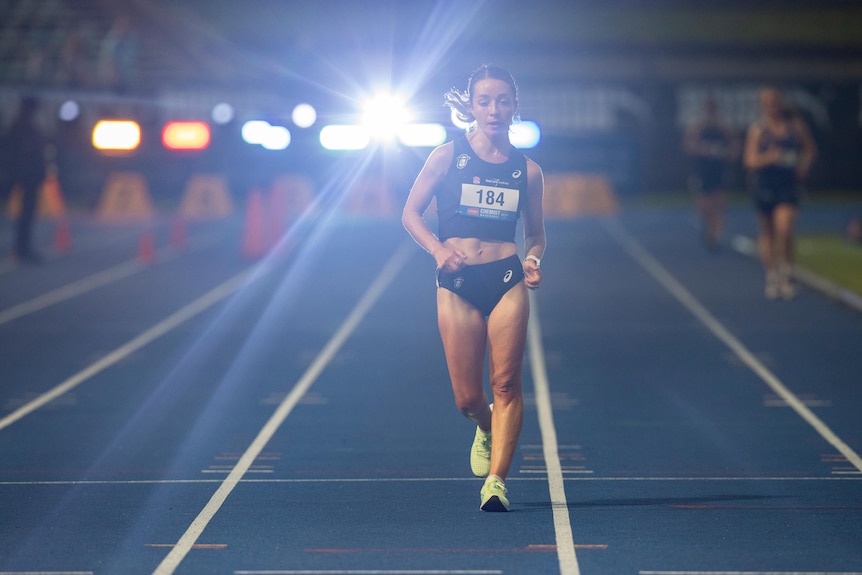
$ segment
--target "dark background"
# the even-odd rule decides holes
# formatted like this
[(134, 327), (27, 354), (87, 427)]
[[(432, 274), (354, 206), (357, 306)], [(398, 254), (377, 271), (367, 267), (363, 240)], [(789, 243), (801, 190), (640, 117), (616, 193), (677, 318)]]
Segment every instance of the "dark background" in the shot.
[[(521, 116), (539, 122), (544, 139), (530, 154), (549, 172), (581, 171), (606, 173), (621, 195), (683, 190), (689, 166), (678, 145), (683, 130), (696, 116), (705, 97), (718, 98), (723, 116), (741, 134), (757, 116), (756, 91), (764, 82), (780, 86), (810, 124), (822, 153), (808, 186), (813, 190), (855, 193), (862, 189), (862, 110), (862, 5), (848, 1), (746, 1), (704, 2), (675, 0), (527, 1), (506, 0), (478, 2), (368, 0), (364, 1), (224, 0), (58, 0), (54, 2), (0, 1), (0, 111), (7, 122), (21, 94), (36, 92), (47, 101), (43, 121), (60, 143), (60, 162), (65, 194), (87, 207), (96, 201), (104, 175), (112, 169), (138, 168), (146, 173), (156, 198), (171, 203), (191, 172), (220, 171), (231, 175), (237, 195), (283, 171), (324, 171), (330, 162), (343, 160), (319, 149), (315, 129), (328, 122), (349, 121), (361, 97), (379, 85), (407, 92), (425, 120), (447, 121), (439, 94), (452, 86), (463, 89), (466, 76), (483, 61), (508, 66), (521, 85)], [(216, 129), (209, 150), (188, 155), (162, 150), (158, 135), (165, 120), (208, 119), (213, 104), (227, 100), (238, 110), (234, 123)], [(144, 136), (140, 150), (126, 157), (106, 157), (93, 151), (88, 138), (94, 122), (105, 116), (131, 116), (142, 124)], [(120, 80), (106, 82), (98, 76), (103, 41), (117, 17), (128, 17), (136, 48)], [(294, 136), (290, 149), (275, 153), (249, 147), (238, 140), (240, 122), (258, 116), (288, 125)], [(428, 150), (393, 150), (382, 161), (395, 188), (405, 189)], [(319, 108), (319, 123), (311, 130), (298, 130), (289, 122), (290, 109), (304, 100)], [(57, 122), (54, 111), (69, 97), (81, 102), (81, 116), (73, 122)], [(75, 35), (83, 38), (75, 49), (78, 74), (63, 73)], [(738, 169), (733, 184), (741, 189), (744, 178)]]

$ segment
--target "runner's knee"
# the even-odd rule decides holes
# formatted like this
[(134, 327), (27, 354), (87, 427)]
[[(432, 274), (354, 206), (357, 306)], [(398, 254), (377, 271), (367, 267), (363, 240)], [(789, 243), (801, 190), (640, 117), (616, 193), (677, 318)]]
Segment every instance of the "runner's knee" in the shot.
[(514, 373), (506, 373), (497, 375), (491, 377), (491, 387), (494, 397), (495, 404), (508, 404), (521, 396), (521, 385), (520, 378)]

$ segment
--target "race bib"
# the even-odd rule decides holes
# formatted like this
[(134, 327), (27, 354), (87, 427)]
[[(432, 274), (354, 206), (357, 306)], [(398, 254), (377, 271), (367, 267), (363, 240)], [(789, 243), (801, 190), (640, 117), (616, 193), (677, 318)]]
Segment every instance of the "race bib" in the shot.
[(485, 219), (505, 221), (514, 221), (518, 219), (519, 189), (463, 183), (460, 202), (459, 213), (463, 215)]

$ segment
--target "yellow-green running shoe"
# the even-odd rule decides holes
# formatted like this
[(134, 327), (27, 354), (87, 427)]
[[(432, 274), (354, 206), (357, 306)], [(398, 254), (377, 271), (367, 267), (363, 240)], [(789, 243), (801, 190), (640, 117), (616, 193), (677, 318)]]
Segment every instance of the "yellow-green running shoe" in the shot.
[(505, 512), (509, 510), (509, 502), (506, 496), (507, 490), (503, 482), (496, 477), (489, 477), (486, 480), (480, 492), (481, 503), (480, 509), (487, 512)]
[(491, 443), (491, 433), (482, 431), (477, 425), (477, 427), (470, 454), (470, 464), (473, 474), (479, 477), (486, 477), (490, 471)]

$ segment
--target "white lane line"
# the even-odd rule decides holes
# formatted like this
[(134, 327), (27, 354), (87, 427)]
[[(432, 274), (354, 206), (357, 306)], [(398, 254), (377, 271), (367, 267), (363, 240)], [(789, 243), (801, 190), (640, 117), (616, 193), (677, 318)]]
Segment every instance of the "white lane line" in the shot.
[[(733, 476), (715, 477), (705, 476), (703, 477), (564, 477), (565, 482), (742, 482), (861, 482), (862, 477), (836, 476), (802, 477), (761, 477)], [(422, 482), (475, 482), (475, 479), (462, 477), (444, 478), (426, 477), (428, 478), (312, 478), (302, 479), (280, 478), (254, 478), (242, 479), (239, 483), (303, 484), (373, 483)], [(65, 480), (21, 481), (0, 481), (0, 487), (15, 486), (46, 486), (75, 485), (84, 486), (117, 485), (198, 484), (213, 484), (222, 483), (221, 479), (202, 479), (110, 480)], [(508, 477), (507, 482), (548, 481), (543, 477)]]
[[(797, 264), (794, 264), (793, 274), (799, 281), (820, 292), (827, 297), (838, 301), (862, 313), (862, 296), (850, 290), (837, 285)], [(731, 247), (740, 254), (750, 257), (757, 257), (757, 249), (755, 241), (745, 236), (737, 235), (731, 239)]]
[(634, 260), (640, 264), (650, 275), (669, 292), (687, 309), (718, 339), (733, 351), (735, 355), (757, 375), (781, 398), (857, 469), (862, 472), (862, 458), (849, 446), (844, 442), (768, 369), (734, 336), (678, 281), (635, 240), (624, 231), (618, 222), (605, 222), (605, 226), (610, 234)]
[(152, 575), (168, 575), (173, 573), (188, 553), (208, 524), (263, 450), (271, 438), (359, 324), (367, 313), (415, 252), (415, 243), (408, 239), (399, 248), (387, 263), (343, 323), (281, 403), (240, 458), (235, 466), (172, 549), (154, 571)]
[(534, 385), (535, 401), (539, 421), (554, 523), (557, 552), (561, 575), (579, 575), (580, 571), (576, 555), (564, 485), (563, 473), (558, 450), (558, 443), (553, 418), (544, 352), (542, 345), (537, 301), (533, 291), (529, 292), (531, 311), (528, 327), (528, 339), (529, 355)]
[(862, 572), (858, 572), (806, 571), (645, 571), (643, 570), (638, 572), (641, 575), (862, 575)]
[(242, 570), (234, 571), (234, 575), (502, 575), (504, 571), (498, 570), (429, 570), (424, 570)]
[(74, 297), (128, 277), (142, 270), (147, 266), (135, 260), (130, 260), (120, 264), (76, 281), (21, 303), (6, 309), (0, 312), (0, 325), (30, 314)]
[[(83, 278), (1, 311), (0, 312), (0, 325), (57, 304), (101, 287), (129, 277), (146, 269), (152, 267), (135, 259), (131, 259), (112, 267)], [(171, 249), (163, 248), (157, 253), (157, 261), (162, 262), (169, 261), (178, 257), (177, 253)], [(222, 234), (211, 234), (201, 242), (197, 242), (196, 250), (201, 249), (215, 242)]]
[(94, 575), (94, 571), (0, 571), (0, 575)]
[(34, 411), (56, 399), (102, 371), (113, 365), (226, 298), (245, 285), (255, 268), (249, 268), (231, 278), (213, 289), (94, 363), (8, 415), (0, 419), (0, 431)]

